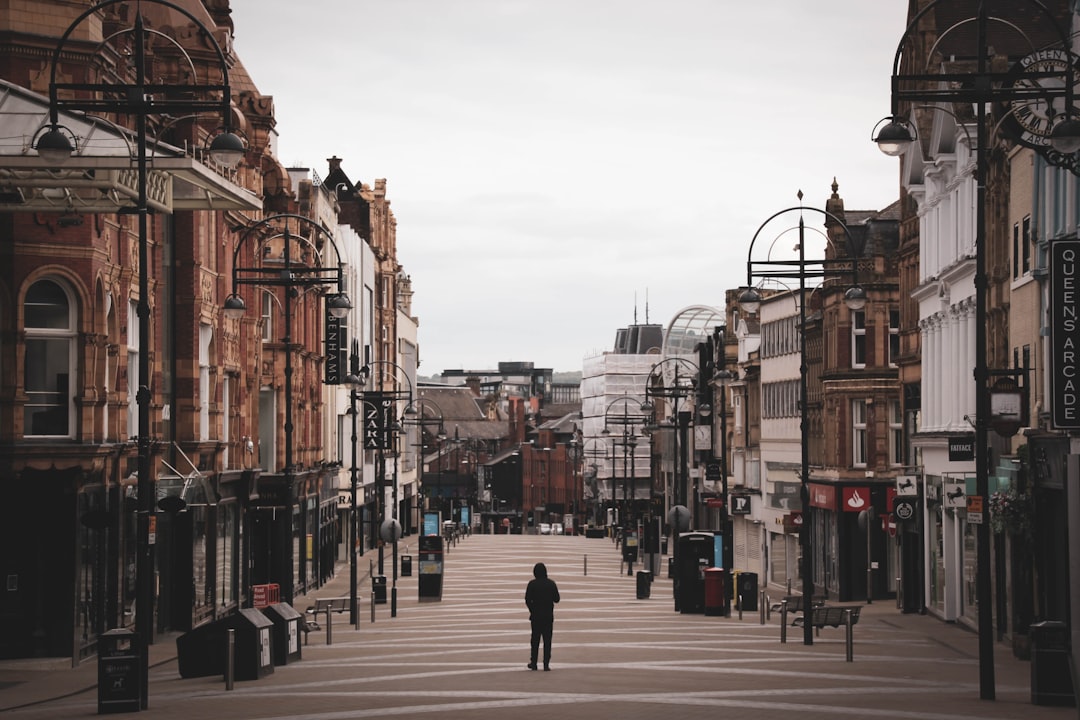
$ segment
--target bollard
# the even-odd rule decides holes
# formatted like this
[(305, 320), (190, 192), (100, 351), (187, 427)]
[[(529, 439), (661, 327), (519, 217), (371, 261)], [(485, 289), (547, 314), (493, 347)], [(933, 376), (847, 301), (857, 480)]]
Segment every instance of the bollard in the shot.
[(850, 608), (844, 611), (846, 631), (846, 662), (853, 662), (853, 633), (852, 614)]
[(584, 555), (583, 556), (583, 575), (587, 577), (587, 554), (586, 554)]
[(327, 607), (326, 612), (326, 645), (328, 646), (332, 645), (332, 615), (329, 607)]
[(234, 686), (235, 663), (234, 659), (235, 649), (235, 630), (231, 628), (227, 630), (227, 650), (225, 678), (227, 691), (233, 690)]
[(759, 594), (759, 617), (761, 625), (765, 625), (767, 618), (767, 597), (765, 592), (762, 590)]
[(373, 587), (370, 597), (370, 604), (371, 622), (374, 623), (376, 619), (375, 594), (374, 588)]
[(741, 621), (743, 618), (743, 605), (742, 596), (743, 595), (739, 594), (737, 599), (737, 603), (738, 619)]
[(781, 634), (780, 643), (786, 643), (787, 617), (787, 601), (782, 599), (781, 603), (780, 614)]
[(397, 617), (397, 589), (395, 584), (391, 589), (391, 617), (393, 618)]

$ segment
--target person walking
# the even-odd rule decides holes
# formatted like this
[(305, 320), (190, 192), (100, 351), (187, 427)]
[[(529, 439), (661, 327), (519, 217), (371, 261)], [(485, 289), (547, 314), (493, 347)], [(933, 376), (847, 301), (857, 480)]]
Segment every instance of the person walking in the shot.
[(528, 584), (525, 595), (525, 602), (530, 612), (531, 632), (529, 669), (535, 671), (537, 667), (538, 652), (541, 638), (544, 644), (543, 663), (545, 672), (550, 669), (551, 646), (554, 616), (554, 605), (560, 602), (560, 595), (556, 583), (548, 577), (546, 566), (542, 563), (536, 563), (533, 569), (534, 579)]

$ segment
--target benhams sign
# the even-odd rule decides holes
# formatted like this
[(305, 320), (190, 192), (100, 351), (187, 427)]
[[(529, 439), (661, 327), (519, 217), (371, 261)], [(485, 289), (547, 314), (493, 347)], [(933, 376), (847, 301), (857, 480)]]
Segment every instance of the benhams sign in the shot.
[(1051, 332), (1051, 348), (1050, 395), (1053, 399), (1052, 420), (1057, 429), (1080, 429), (1080, 240), (1057, 240), (1051, 242), (1049, 263), (1050, 279), (1049, 323)]

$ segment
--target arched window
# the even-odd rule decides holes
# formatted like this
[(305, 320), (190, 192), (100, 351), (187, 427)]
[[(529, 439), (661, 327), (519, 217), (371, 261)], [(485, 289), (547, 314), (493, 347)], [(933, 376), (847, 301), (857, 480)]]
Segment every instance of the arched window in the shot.
[(74, 437), (74, 418), (72, 398), (75, 361), (75, 315), (69, 294), (65, 287), (53, 280), (45, 279), (33, 284), (26, 293), (24, 304), (24, 316), (26, 339), (25, 371), (24, 384), (27, 400), (24, 411), (24, 436), (47, 437)]

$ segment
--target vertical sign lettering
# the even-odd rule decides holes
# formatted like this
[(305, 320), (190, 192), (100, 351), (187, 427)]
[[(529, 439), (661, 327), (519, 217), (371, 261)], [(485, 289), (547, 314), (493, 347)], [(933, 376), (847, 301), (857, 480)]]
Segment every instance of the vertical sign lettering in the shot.
[(1049, 319), (1051, 339), (1051, 370), (1050, 375), (1053, 425), (1059, 429), (1080, 429), (1080, 337), (1080, 240), (1055, 240), (1050, 243), (1050, 257), (1049, 261), (1050, 279)]
[(384, 450), (392, 449), (391, 440), (391, 429), (393, 425), (394, 398), (392, 394), (376, 392), (364, 393), (363, 408), (363, 433), (365, 449)]
[(348, 346), (343, 334), (346, 329), (342, 324), (342, 320), (334, 317), (331, 313), (329, 307), (325, 307), (325, 348), (324, 383), (330, 385), (337, 385), (341, 383), (343, 365), (342, 361), (343, 349)]

